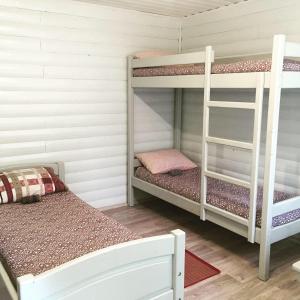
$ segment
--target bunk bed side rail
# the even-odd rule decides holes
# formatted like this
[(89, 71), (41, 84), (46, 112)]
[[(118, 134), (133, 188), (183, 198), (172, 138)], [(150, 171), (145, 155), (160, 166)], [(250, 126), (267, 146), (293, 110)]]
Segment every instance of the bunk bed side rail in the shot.
[(285, 51), (284, 56), (287, 57), (293, 57), (295, 58), (300, 57), (300, 43), (286, 42), (285, 45)]
[[(206, 57), (206, 53), (207, 52), (203, 51), (202, 52), (198, 52), (179, 54), (162, 56), (154, 57), (149, 57), (141, 59), (132, 59), (132, 63), (131, 64), (132, 68), (154, 67), (158, 66), (177, 65), (184, 64), (205, 63)], [(212, 62), (214, 58), (214, 53), (212, 53)]]

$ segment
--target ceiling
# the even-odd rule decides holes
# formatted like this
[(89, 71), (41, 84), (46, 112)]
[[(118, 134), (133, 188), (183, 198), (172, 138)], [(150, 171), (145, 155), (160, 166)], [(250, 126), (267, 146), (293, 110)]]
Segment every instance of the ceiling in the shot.
[(122, 8), (139, 11), (162, 15), (178, 17), (182, 17), (191, 15), (222, 7), (223, 6), (231, 5), (237, 3), (242, 2), (248, 0), (76, 0), (78, 1), (91, 3), (108, 6)]

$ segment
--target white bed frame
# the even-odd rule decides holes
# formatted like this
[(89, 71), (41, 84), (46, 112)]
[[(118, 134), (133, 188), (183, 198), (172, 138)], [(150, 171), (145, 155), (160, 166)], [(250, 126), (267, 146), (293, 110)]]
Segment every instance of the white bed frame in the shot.
[(297, 262), (293, 264), (293, 269), (298, 272), (300, 273), (300, 261)]
[[(174, 230), (169, 234), (135, 240), (105, 248), (80, 257), (36, 276), (30, 274), (17, 278), (17, 290), (13, 285), (3, 265), (0, 262), (0, 278), (4, 283), (10, 295), (13, 300), (56, 300), (60, 299), (69, 300), (95, 299), (120, 300), (148, 299), (163, 300), (184, 300), (184, 268), (185, 246), (185, 233), (180, 230)], [(60, 178), (64, 180), (64, 163), (47, 163), (43, 166), (52, 167)], [(17, 165), (5, 168), (28, 167), (34, 165)]]
[[(136, 203), (134, 189), (139, 189), (155, 196), (195, 214), (200, 216), (202, 220), (208, 220), (247, 238), (250, 243), (260, 243), (259, 278), (266, 281), (269, 277), (270, 255), (271, 244), (300, 232), (300, 220), (272, 228), (272, 217), (300, 208), (300, 196), (274, 204), (273, 197), (275, 177), (277, 141), (281, 93), (281, 88), (300, 88), (300, 72), (282, 72), (284, 57), (300, 57), (300, 44), (286, 42), (285, 35), (276, 35), (273, 42), (272, 63), (271, 72), (236, 73), (224, 74), (211, 74), (211, 64), (214, 60), (214, 54), (211, 47), (206, 47), (206, 52), (200, 52), (142, 59), (128, 58), (128, 203), (131, 207)], [(134, 177), (135, 169), (140, 163), (135, 159), (134, 144), (134, 89), (143, 87), (152, 88), (176, 88), (175, 107), (174, 144), (176, 149), (180, 149), (181, 110), (182, 102), (182, 88), (204, 88), (204, 103), (202, 151), (202, 179), (201, 204)], [(254, 120), (253, 143), (245, 143), (238, 141), (218, 138), (209, 136), (209, 111), (210, 107), (249, 109), (254, 110), (255, 114)], [(207, 170), (208, 147), (209, 143), (217, 144), (246, 149), (252, 152), (252, 167), (251, 178), (249, 182)], [(206, 176), (215, 178), (246, 187), (250, 189), (250, 206), (249, 219), (245, 219), (236, 215), (206, 203)], [(256, 227), (256, 203), (260, 142), (262, 106), (264, 89), (269, 89), (269, 102), (266, 141), (264, 180), (264, 189), (262, 215), (262, 228)], [(133, 77), (132, 72), (133, 68), (183, 64), (189, 63), (205, 63), (205, 75), (197, 75), (163, 76), (151, 77)], [(234, 89), (249, 88), (256, 91), (256, 97), (254, 103), (213, 101), (210, 98), (210, 90), (217, 88), (229, 88)]]

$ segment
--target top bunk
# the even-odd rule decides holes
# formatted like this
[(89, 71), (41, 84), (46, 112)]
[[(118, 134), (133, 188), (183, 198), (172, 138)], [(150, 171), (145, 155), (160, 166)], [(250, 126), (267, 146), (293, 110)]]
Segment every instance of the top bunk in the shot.
[(205, 79), (207, 72), (210, 79), (210, 88), (255, 88), (257, 84), (257, 77), (264, 73), (264, 88), (270, 88), (272, 70), (276, 71), (279, 67), (282, 72), (282, 88), (300, 88), (300, 61), (294, 59), (300, 57), (300, 44), (286, 42), (283, 34), (274, 36), (272, 57), (255, 59), (235, 58), (235, 60), (227, 63), (214, 63), (214, 52), (210, 46), (206, 47), (205, 51), (192, 53), (169, 55), (155, 57), (139, 58), (129, 57), (128, 62), (128, 69), (131, 88), (203, 88), (205, 83)]

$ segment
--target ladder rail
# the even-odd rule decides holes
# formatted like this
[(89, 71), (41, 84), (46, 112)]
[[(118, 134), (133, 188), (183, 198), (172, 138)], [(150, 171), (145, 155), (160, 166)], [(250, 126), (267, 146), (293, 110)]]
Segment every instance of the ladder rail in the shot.
[(208, 136), (209, 126), (208, 128), (209, 120), (209, 108), (208, 103), (210, 99), (211, 75), (211, 64), (213, 60), (213, 51), (211, 46), (206, 46), (205, 72), (204, 93), (203, 117), (203, 124), (202, 147), (202, 170), (200, 188), (201, 189), (200, 216), (201, 220), (205, 221), (205, 209), (207, 190), (207, 178), (204, 173), (207, 171), (207, 161), (208, 157), (207, 156), (208, 146), (206, 140)]
[(265, 77), (264, 79), (264, 73), (262, 73), (257, 76), (256, 99), (255, 103), (256, 105), (254, 120), (253, 137), (253, 149), (252, 156), (251, 177), (250, 200), (249, 215), (248, 222), (249, 220), (248, 229), (248, 242), (255, 243), (256, 221), (257, 195), (258, 181), (258, 171), (259, 167), (260, 147), (261, 131), (262, 115), (263, 104), (264, 86)]

